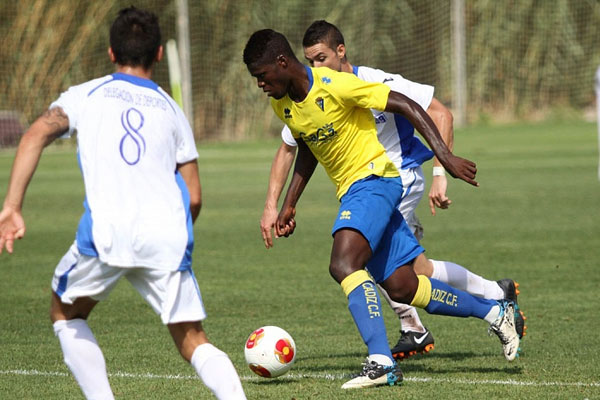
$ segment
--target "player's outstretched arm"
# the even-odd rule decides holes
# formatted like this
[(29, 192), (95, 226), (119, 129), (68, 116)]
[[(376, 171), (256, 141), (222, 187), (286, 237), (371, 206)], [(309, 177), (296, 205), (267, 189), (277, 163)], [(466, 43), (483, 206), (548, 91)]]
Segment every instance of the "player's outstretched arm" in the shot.
[(197, 160), (193, 160), (186, 163), (177, 165), (177, 168), (187, 187), (190, 198), (190, 211), (193, 223), (196, 220), (200, 212), (202, 204), (202, 193), (198, 169)]
[(427, 113), (418, 104), (407, 97), (397, 92), (391, 91), (389, 95), (385, 111), (400, 114), (406, 117), (411, 123), (420, 133), (427, 142), (438, 159), (452, 177), (463, 180), (475, 186), (479, 186), (475, 180), (476, 170), (476, 166), (474, 162), (455, 156), (445, 144), (437, 128)]
[[(434, 168), (434, 172), (428, 197), (431, 212), (435, 217), (436, 211), (436, 207), (442, 209), (446, 209), (453, 203), (447, 196), (447, 179), (442, 166), (437, 157), (434, 157), (433, 164)], [(426, 111), (436, 126), (444, 142), (449, 149), (453, 152), (453, 141), (454, 137), (453, 126), (453, 116), (448, 108), (434, 97)]]
[(310, 150), (304, 142), (300, 140), (298, 143), (298, 152), (295, 165), (293, 177), (288, 188), (287, 193), (275, 226), (275, 231), (277, 235), (286, 237), (293, 233), (296, 225), (295, 220), (295, 207), (306, 185), (310, 179), (315, 169), (318, 162)]
[[(276, 153), (272, 163), (266, 199), (264, 208), (260, 223), (262, 237), (267, 250), (273, 246), (272, 230), (274, 229), (278, 214), (277, 207), (278, 201), (288, 176), (296, 154), (296, 147), (287, 144), (282, 142)], [(278, 237), (277, 232), (274, 236)]]
[(48, 110), (34, 122), (21, 138), (12, 167), (7, 193), (3, 205), (3, 209), (0, 213), (0, 254), (4, 247), (12, 254), (14, 241), (23, 237), (26, 229), (21, 213), (25, 192), (39, 162), (43, 149), (58, 137), (66, 132), (69, 127), (68, 117), (59, 106)]

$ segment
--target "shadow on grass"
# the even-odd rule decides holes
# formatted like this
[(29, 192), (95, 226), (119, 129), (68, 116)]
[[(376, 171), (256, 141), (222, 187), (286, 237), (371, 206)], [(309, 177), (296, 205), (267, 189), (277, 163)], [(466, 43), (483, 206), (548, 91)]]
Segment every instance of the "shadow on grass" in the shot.
[[(404, 373), (424, 373), (437, 375), (451, 373), (471, 373), (480, 374), (499, 373), (511, 375), (521, 375), (524, 369), (518, 364), (518, 359), (512, 362), (506, 361), (503, 356), (489, 353), (463, 352), (441, 353), (431, 352), (426, 354), (419, 354), (399, 362), (400, 366)], [(334, 375), (351, 375), (357, 372), (359, 365), (356, 360), (363, 360), (367, 355), (363, 352), (348, 352), (346, 353), (320, 357), (308, 356), (297, 359), (297, 364), (304, 364), (304, 360), (312, 363), (316, 360), (321, 360), (318, 366), (312, 365), (302, 365), (301, 369), (306, 373), (326, 373)], [(461, 361), (479, 359), (484, 366), (472, 366), (466, 365)]]

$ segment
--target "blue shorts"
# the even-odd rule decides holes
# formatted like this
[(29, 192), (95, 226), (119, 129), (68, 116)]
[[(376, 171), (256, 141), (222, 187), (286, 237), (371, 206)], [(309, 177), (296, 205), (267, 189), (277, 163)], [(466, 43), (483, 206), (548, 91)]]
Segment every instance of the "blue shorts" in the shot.
[(410, 230), (407, 224), (396, 207), (400, 203), (403, 191), (401, 178), (385, 178), (372, 175), (352, 184), (346, 194), (342, 197), (338, 215), (332, 230), (332, 236), (340, 229), (352, 229), (361, 233), (369, 243), (373, 254), (367, 265), (367, 268), (377, 283), (384, 281), (398, 268), (409, 263), (424, 251)]

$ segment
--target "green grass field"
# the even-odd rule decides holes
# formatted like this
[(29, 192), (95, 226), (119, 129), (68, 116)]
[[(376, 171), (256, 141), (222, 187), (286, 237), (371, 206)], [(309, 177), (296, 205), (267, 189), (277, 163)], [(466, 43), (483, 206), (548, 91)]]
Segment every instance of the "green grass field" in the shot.
[[(479, 189), (457, 181), (450, 181), (451, 208), (432, 218), (424, 201), (418, 212), (427, 233), (423, 242), (430, 258), (455, 261), (490, 279), (515, 278), (521, 285), (520, 305), (528, 317), (529, 332), (522, 343), (522, 356), (511, 364), (505, 361), (497, 338), (488, 336), (484, 321), (432, 316), (422, 312), (422, 319), (435, 335), (435, 351), (403, 362), (405, 385), (344, 392), (339, 386), (361, 366), (366, 350), (347, 310), (345, 296), (327, 272), (331, 244), (330, 229), (337, 209), (334, 188), (320, 168), (298, 204), (297, 231), (291, 238), (277, 240), (274, 249), (265, 250), (258, 230), (270, 165), (278, 141), (231, 144), (207, 144), (200, 146), (200, 169), (205, 204), (195, 227), (196, 243), (194, 268), (208, 313), (204, 326), (213, 342), (229, 354), (239, 372), (249, 399), (524, 399), (600, 399), (600, 273), (600, 183), (597, 177), (598, 148), (595, 123), (559, 122), (541, 124), (470, 128), (456, 131), (455, 153), (478, 162)], [(14, 255), (0, 255), (0, 399), (82, 399), (81, 392), (66, 368), (48, 317), (50, 282), (54, 266), (71, 243), (82, 208), (83, 189), (73, 147), (59, 146), (47, 150), (28, 192), (24, 212), (28, 226), (26, 238), (17, 243)], [(121, 283), (106, 301), (99, 305), (88, 321), (105, 353), (113, 391), (119, 399), (203, 399), (212, 398), (189, 366), (179, 357), (164, 326), (126, 281)], [(272, 381), (255, 377), (244, 363), (243, 344), (254, 328), (269, 324), (281, 326), (294, 336), (298, 351), (296, 364), (288, 375)], [(0, 151), (0, 198), (4, 195), (14, 151)], [(398, 323), (388, 307), (385, 314), (390, 344), (397, 340)], [(431, 163), (424, 168), (430, 177)]]

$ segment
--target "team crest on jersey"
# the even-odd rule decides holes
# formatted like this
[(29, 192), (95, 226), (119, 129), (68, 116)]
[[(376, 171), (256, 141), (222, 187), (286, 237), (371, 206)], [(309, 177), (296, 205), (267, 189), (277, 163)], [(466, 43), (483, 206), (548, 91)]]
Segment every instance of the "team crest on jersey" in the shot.
[(315, 101), (316, 105), (323, 111), (324, 111), (324, 99), (322, 97), (318, 97)]
[(321, 79), (323, 83), (327, 84), (331, 83), (331, 79), (328, 77), (324, 77)]
[(289, 108), (285, 108), (284, 111), (284, 118), (289, 119), (287, 118), (292, 118), (291, 111)]

